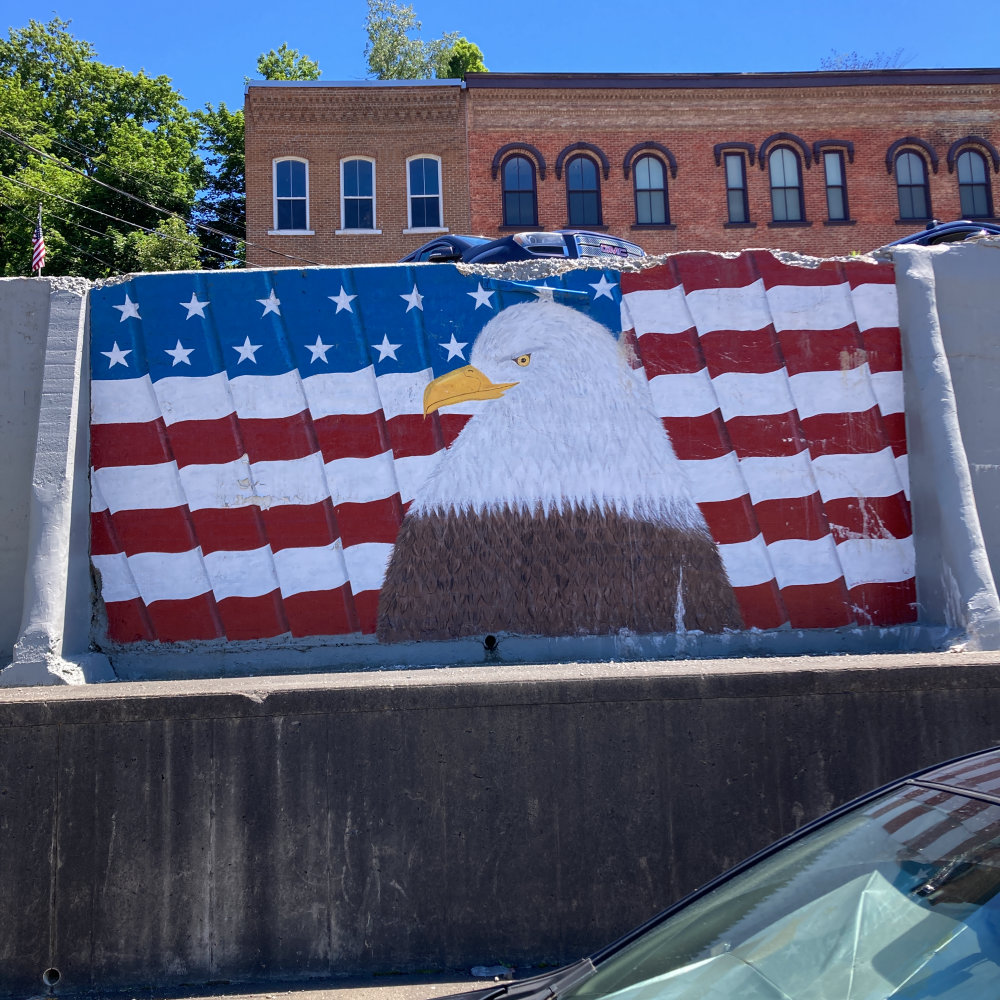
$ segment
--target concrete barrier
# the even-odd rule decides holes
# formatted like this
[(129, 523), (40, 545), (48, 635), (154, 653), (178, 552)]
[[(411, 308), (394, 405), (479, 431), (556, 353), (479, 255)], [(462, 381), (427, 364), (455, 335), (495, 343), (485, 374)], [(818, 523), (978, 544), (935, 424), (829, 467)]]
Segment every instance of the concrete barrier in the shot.
[(921, 765), (997, 742), (1000, 732), (1000, 655), (922, 655), (692, 663), (463, 668), (255, 680), (156, 682), (8, 692), (0, 707), (0, 914), (0, 992), (15, 997), (41, 992), (43, 972), (57, 969), (60, 991), (332, 976), (340, 973), (567, 961), (601, 945), (747, 854), (848, 798)]

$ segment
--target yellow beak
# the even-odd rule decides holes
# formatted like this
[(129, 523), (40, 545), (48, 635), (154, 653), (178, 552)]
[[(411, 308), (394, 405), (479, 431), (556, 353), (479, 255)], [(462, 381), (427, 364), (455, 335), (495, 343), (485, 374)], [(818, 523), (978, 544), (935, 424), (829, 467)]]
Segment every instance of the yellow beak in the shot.
[(437, 410), (441, 407), (469, 400), (485, 400), (500, 398), (506, 390), (518, 384), (517, 382), (503, 383), (494, 383), (478, 369), (470, 365), (455, 370), (437, 378), (427, 385), (425, 389), (423, 403), (425, 416)]

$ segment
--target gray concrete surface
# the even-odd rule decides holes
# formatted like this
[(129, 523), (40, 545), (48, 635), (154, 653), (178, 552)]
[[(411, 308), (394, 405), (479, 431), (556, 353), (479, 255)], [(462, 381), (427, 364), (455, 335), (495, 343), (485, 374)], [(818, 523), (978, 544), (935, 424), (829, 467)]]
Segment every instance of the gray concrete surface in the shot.
[(0, 967), (8, 996), (35, 990), (46, 968), (60, 971), (60, 991), (210, 983), (314, 981), (339, 975), (564, 962), (594, 950), (755, 849), (856, 794), (924, 764), (1000, 741), (1000, 653), (950, 653), (882, 656), (434, 669), (360, 674), (11, 689), (0, 703), (0, 913)]

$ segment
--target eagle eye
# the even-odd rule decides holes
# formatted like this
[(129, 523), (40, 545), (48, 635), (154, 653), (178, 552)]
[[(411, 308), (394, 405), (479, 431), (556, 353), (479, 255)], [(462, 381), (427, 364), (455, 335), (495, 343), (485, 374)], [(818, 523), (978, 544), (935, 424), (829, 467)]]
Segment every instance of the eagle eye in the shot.
[(514, 359), (518, 366), (525, 367), (529, 365), (531, 358), (531, 354), (522, 354)]

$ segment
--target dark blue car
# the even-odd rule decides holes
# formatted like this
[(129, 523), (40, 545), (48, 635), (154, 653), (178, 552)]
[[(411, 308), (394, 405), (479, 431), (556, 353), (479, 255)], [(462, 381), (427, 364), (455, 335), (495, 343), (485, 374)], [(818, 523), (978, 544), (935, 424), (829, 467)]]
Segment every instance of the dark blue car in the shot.
[(883, 246), (877, 252), (884, 251), (896, 246), (913, 244), (926, 246), (963, 241), (970, 237), (985, 234), (1000, 234), (1000, 224), (965, 220), (958, 220), (942, 224), (933, 219), (924, 230), (901, 238)]
[(562, 230), (554, 232), (521, 232), (492, 240), (485, 237), (444, 234), (425, 244), (404, 257), (400, 262), (436, 262), (497, 263), (544, 258), (569, 259), (591, 257), (612, 258), (620, 260), (641, 258), (647, 256), (641, 247), (626, 240), (608, 235), (584, 230)]

